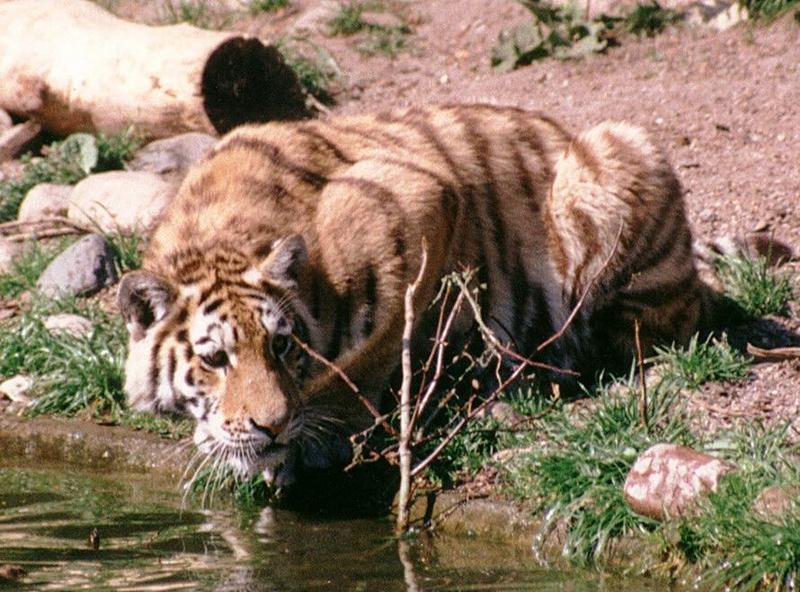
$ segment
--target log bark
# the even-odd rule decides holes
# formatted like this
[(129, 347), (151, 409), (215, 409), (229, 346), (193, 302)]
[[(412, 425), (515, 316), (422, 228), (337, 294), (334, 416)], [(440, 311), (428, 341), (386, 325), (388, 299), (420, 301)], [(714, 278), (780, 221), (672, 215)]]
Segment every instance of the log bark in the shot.
[(0, 4), (0, 109), (37, 121), (48, 130), (60, 134), (82, 131), (118, 132), (133, 124), (145, 138), (165, 137), (188, 131), (224, 132), (244, 122), (302, 118), (307, 114), (302, 90), (293, 71), (286, 65), (276, 48), (237, 33), (202, 30), (189, 25), (149, 26), (121, 20), (86, 0), (13, 0)]

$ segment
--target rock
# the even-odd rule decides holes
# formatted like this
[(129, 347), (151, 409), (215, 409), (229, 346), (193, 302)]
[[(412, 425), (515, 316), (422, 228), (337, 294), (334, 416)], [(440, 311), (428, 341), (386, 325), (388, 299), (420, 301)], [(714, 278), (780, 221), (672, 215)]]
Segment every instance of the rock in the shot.
[(765, 519), (778, 518), (795, 508), (800, 504), (800, 487), (796, 486), (776, 486), (769, 486), (760, 492), (753, 505), (753, 510)]
[(73, 187), (68, 185), (63, 185), (43, 183), (33, 187), (26, 195), (20, 206), (18, 220), (23, 221), (33, 221), (56, 216), (66, 216), (68, 210), (69, 200)]
[(14, 402), (26, 405), (31, 401), (27, 394), (33, 386), (34, 382), (31, 377), (23, 375), (17, 375), (0, 383), (0, 394)]
[(176, 173), (183, 176), (192, 165), (203, 158), (219, 140), (208, 134), (194, 132), (152, 142), (142, 148), (128, 166), (130, 170), (148, 172), (158, 174)]
[(7, 112), (0, 108), (0, 133), (4, 132), (14, 126), (11, 116)]
[(100, 235), (88, 235), (72, 245), (54, 259), (37, 280), (37, 288), (42, 294), (52, 297), (89, 294), (116, 282), (118, 278), (114, 263), (114, 253), (108, 242)]
[(38, 137), (42, 130), (39, 124), (29, 120), (23, 123), (13, 126), (0, 134), (0, 162), (15, 158), (23, 153)]
[(491, 418), (503, 426), (511, 428), (525, 420), (525, 416), (517, 413), (511, 405), (503, 401), (494, 401), (487, 406), (478, 416), (484, 418)]
[(111, 171), (90, 176), (78, 183), (71, 194), (68, 210), (68, 218), (77, 223), (98, 228), (100, 232), (128, 234), (136, 232), (145, 234), (154, 227), (162, 211), (172, 198), (176, 190), (174, 185), (165, 181), (155, 174), (141, 171)]
[(44, 323), (45, 328), (51, 333), (55, 335), (67, 334), (73, 337), (80, 338), (86, 337), (91, 334), (93, 327), (92, 321), (82, 316), (74, 314), (63, 313), (49, 316), (45, 318)]
[(659, 520), (682, 515), (687, 512), (701, 495), (716, 490), (721, 478), (736, 467), (732, 464), (686, 447), (673, 444), (656, 444), (639, 456), (627, 477), (624, 486), (624, 496), (631, 509), (638, 514)]
[(23, 250), (21, 243), (15, 241), (11, 241), (0, 236), (0, 273), (7, 273), (11, 268), (14, 260)]
[(294, 23), (291, 28), (291, 33), (294, 35), (304, 32), (323, 32), (327, 29), (327, 24), (338, 12), (341, 6), (338, 2), (329, 0), (324, 0), (317, 5), (309, 7)]

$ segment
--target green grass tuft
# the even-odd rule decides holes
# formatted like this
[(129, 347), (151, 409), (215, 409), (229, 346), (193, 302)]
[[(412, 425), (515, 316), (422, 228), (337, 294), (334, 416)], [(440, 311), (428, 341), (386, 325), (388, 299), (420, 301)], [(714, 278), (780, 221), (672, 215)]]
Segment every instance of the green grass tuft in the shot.
[[(34, 303), (30, 310), (0, 327), (0, 349), (3, 353), (0, 363), (0, 376), (9, 377), (19, 374), (30, 375), (35, 381), (31, 395), (35, 400), (29, 410), (32, 415), (47, 413), (69, 416), (88, 410), (95, 417), (119, 412), (123, 404), (122, 390), (126, 332), (121, 320), (115, 316), (110, 316), (97, 308), (80, 304), (72, 300), (50, 301), (42, 300)], [(93, 331), (86, 337), (77, 337), (67, 334), (52, 334), (44, 326), (45, 316), (62, 312), (69, 312), (85, 316), (93, 322)]]
[(249, 5), (249, 11), (253, 16), (261, 13), (266, 13), (273, 12), (286, 7), (289, 5), (289, 0), (250, 0)]
[(245, 478), (235, 475), (225, 463), (212, 462), (211, 466), (207, 466), (201, 469), (186, 486), (188, 495), (200, 498), (200, 502), (203, 506), (211, 507), (216, 497), (220, 497), (233, 500), (238, 506), (263, 506), (276, 500), (281, 493), (273, 487), (266, 483), (261, 473), (249, 478)]
[(399, 27), (390, 27), (370, 25), (368, 28), (368, 33), (364, 40), (358, 44), (357, 49), (361, 52), (367, 55), (374, 55), (381, 54), (392, 58), (408, 48), (407, 37), (410, 31), (407, 27), (403, 26)]
[(362, 19), (364, 8), (361, 3), (355, 2), (351, 2), (341, 5), (338, 13), (327, 22), (328, 34), (332, 36), (348, 36), (359, 32), (366, 28), (366, 24)]
[(748, 359), (730, 346), (725, 338), (717, 340), (710, 336), (704, 341), (699, 341), (699, 335), (694, 335), (685, 349), (674, 346), (661, 348), (656, 346), (656, 355), (652, 361), (663, 365), (662, 375), (677, 382), (686, 388), (695, 389), (704, 383), (710, 381), (721, 381), (738, 380), (744, 378), (749, 372), (750, 363)]
[(341, 71), (329, 52), (305, 38), (301, 37), (296, 37), (290, 39), (284, 38), (277, 40), (276, 45), (286, 62), (293, 70), (297, 76), (300, 83), (307, 93), (327, 105), (333, 102), (332, 87), (341, 80)]
[(753, 317), (785, 314), (788, 301), (794, 297), (794, 279), (786, 273), (782, 273), (770, 267), (766, 259), (761, 257), (754, 258), (744, 257), (725, 256), (718, 259), (716, 265), (717, 274), (724, 287), (726, 295), (747, 313)]
[(118, 273), (122, 273), (141, 268), (144, 245), (144, 237), (135, 232), (131, 234), (109, 233), (103, 235), (110, 245), (115, 257), (115, 263)]
[[(798, 0), (739, 0), (739, 4), (747, 9), (751, 17), (755, 19), (772, 19), (786, 12), (798, 4)], [(800, 13), (796, 13), (795, 19), (800, 21)]]
[(635, 8), (627, 15), (623, 19), (625, 29), (630, 33), (637, 35), (653, 36), (663, 31), (668, 25), (680, 22), (683, 18), (682, 14), (674, 10), (662, 8), (658, 2), (654, 1), (648, 4), (637, 4)]

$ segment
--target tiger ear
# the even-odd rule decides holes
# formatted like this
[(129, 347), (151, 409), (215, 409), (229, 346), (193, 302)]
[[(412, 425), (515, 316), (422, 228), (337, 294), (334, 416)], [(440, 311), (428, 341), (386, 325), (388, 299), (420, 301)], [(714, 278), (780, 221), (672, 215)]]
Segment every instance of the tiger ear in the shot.
[(152, 273), (142, 270), (127, 273), (122, 279), (118, 293), (118, 304), (129, 331), (134, 340), (142, 339), (147, 329), (157, 322), (163, 319), (169, 312), (176, 299), (176, 292), (173, 286), (166, 280)]
[(302, 236), (295, 234), (277, 240), (272, 243), (271, 250), (259, 267), (263, 276), (283, 286), (291, 289), (296, 288), (300, 272), (307, 259), (308, 255), (305, 241)]

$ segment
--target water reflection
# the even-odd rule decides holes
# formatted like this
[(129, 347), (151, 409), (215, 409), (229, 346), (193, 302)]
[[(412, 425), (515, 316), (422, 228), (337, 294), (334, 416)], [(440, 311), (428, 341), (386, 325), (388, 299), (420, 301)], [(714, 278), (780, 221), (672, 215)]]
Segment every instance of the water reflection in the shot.
[[(21, 590), (110, 590), (343, 591), (415, 592), (457, 590), (525, 590), (569, 592), (620, 588), (622, 584), (616, 579), (607, 587), (597, 574), (579, 576), (533, 568), (528, 554), (477, 540), (457, 540), (435, 537), (396, 541), (393, 537), (389, 521), (381, 519), (324, 519), (271, 508), (246, 510), (182, 508), (180, 492), (158, 488), (144, 478), (109, 479), (101, 476), (66, 474), (57, 471), (7, 468), (0, 470), (0, 563), (21, 563), (30, 575), (19, 582)], [(86, 538), (94, 527), (101, 535), (100, 549), (92, 549)], [(640, 582), (625, 582), (629, 591), (655, 589)]]

